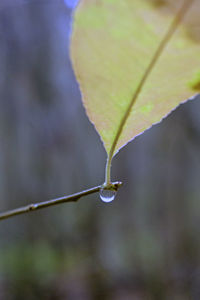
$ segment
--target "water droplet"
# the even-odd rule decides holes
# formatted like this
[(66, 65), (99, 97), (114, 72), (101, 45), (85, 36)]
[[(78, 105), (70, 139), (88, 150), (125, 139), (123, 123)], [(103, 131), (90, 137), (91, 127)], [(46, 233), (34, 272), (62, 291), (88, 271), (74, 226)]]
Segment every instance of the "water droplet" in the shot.
[(115, 190), (105, 189), (107, 188), (102, 188), (100, 191), (100, 197), (103, 202), (108, 203), (114, 200), (117, 192)]

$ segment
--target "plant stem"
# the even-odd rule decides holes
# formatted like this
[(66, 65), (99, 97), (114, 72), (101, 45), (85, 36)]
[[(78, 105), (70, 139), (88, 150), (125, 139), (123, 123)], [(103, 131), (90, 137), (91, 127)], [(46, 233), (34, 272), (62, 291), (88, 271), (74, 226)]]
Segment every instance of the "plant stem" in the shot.
[(108, 185), (106, 186), (110, 185), (111, 181), (111, 163), (112, 157), (109, 155), (107, 158), (106, 166), (105, 171), (105, 181), (104, 185)]
[[(18, 208), (0, 213), (0, 220), (6, 219), (20, 214), (26, 213), (51, 206), (56, 205), (63, 203), (70, 202), (75, 202), (79, 200), (80, 198), (94, 193), (99, 192), (102, 187), (102, 185), (100, 185), (89, 189), (85, 190), (78, 193), (54, 199), (42, 202), (31, 204)], [(120, 182), (116, 182), (112, 184), (115, 185), (116, 189), (116, 190), (120, 187), (122, 183)]]

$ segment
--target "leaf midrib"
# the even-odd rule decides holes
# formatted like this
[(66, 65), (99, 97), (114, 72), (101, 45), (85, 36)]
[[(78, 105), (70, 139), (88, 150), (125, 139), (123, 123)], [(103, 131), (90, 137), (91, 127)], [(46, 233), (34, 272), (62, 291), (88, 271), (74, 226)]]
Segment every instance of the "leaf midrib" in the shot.
[(174, 18), (167, 31), (160, 43), (144, 73), (143, 77), (142, 77), (132, 98), (123, 117), (120, 122), (113, 142), (109, 153), (107, 162), (106, 171), (106, 182), (108, 183), (110, 180), (110, 175), (111, 161), (114, 155), (116, 148), (118, 142), (124, 127), (134, 105), (141, 91), (149, 76), (157, 62), (174, 33), (181, 22), (183, 18), (194, 1), (195, 0), (185, 0), (181, 7)]

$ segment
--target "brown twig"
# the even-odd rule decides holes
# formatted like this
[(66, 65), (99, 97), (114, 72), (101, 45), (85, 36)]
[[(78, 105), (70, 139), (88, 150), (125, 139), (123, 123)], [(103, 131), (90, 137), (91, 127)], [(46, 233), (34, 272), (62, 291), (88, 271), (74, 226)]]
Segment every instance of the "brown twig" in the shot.
[[(0, 220), (6, 219), (20, 214), (26, 213), (40, 209), (55, 205), (62, 204), (60, 203), (74, 202), (78, 201), (80, 198), (94, 193), (99, 192), (102, 187), (102, 185), (95, 187), (70, 195), (58, 198), (46, 201), (27, 205), (22, 207), (0, 213)], [(122, 184), (121, 182), (115, 182), (111, 184), (111, 189), (113, 189), (117, 191), (118, 189)]]

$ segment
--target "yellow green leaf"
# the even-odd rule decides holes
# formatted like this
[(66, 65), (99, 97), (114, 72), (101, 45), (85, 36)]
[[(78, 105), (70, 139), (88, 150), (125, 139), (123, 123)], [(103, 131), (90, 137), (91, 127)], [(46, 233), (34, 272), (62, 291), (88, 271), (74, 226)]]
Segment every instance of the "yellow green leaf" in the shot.
[(200, 0), (195, 0), (80, 0), (74, 19), (73, 32), (71, 42), (71, 53), (74, 70), (82, 93), (84, 105), (89, 118), (96, 128), (103, 142), (108, 155), (107, 176), (107, 183), (110, 179), (109, 170), (112, 158), (120, 149), (135, 137), (157, 123), (178, 105), (182, 102), (200, 91)]

